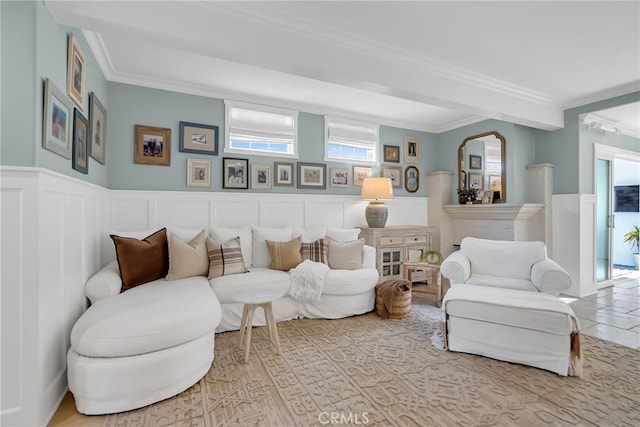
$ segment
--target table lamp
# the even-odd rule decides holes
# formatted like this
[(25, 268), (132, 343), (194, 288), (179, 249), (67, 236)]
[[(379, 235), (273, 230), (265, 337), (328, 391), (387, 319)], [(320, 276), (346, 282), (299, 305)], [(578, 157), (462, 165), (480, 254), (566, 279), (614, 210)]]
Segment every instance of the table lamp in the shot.
[(389, 178), (381, 177), (370, 177), (364, 179), (361, 192), (361, 200), (370, 200), (365, 211), (365, 215), (367, 223), (370, 228), (384, 228), (388, 216), (388, 212), (387, 208), (382, 200), (388, 200), (393, 199), (393, 192), (392, 183)]

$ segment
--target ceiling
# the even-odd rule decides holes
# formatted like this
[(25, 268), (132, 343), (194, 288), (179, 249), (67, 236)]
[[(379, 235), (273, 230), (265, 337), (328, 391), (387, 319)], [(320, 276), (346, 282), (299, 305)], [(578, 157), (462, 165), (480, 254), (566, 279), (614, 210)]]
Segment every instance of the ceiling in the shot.
[[(493, 118), (548, 130), (562, 128), (565, 109), (640, 90), (640, 2), (521, 2), (362, 2), (267, 2), (184, 2), (44, 1), (57, 23), (82, 29), (107, 80), (212, 97), (233, 99), (376, 122), (386, 125), (438, 133), (489, 118)], [(640, 130), (638, 108), (629, 120)]]

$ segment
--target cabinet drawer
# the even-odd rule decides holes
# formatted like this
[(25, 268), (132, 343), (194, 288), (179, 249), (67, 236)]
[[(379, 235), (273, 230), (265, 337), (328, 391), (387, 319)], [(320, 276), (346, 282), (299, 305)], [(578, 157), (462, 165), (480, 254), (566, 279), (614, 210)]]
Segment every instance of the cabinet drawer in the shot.
[(418, 243), (421, 244), (425, 244), (427, 241), (427, 236), (425, 235), (410, 235), (404, 237), (404, 243), (407, 244), (414, 244)]
[(385, 246), (402, 244), (403, 242), (403, 238), (399, 236), (389, 236), (385, 237), (380, 237), (379, 241), (379, 245), (381, 246)]

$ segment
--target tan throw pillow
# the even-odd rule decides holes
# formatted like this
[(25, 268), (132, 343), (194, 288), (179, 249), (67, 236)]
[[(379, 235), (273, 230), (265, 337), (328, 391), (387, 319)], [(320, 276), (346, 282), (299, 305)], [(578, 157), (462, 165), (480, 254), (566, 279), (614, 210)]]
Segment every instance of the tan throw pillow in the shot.
[(268, 248), (271, 259), (271, 262), (269, 266), (270, 269), (287, 271), (295, 267), (303, 261), (300, 251), (301, 251), (301, 237), (296, 238), (286, 242), (273, 241), (267, 240), (265, 241)]
[(133, 287), (159, 279), (164, 278), (167, 274), (169, 264), (168, 259), (168, 251), (166, 227), (141, 240), (133, 238), (110, 235), (114, 243), (122, 282), (121, 293)]
[(301, 254), (303, 259), (312, 261), (319, 262), (329, 265), (328, 253), (329, 247), (327, 240), (323, 239), (320, 239), (310, 243), (301, 243)]
[(208, 278), (211, 279), (226, 275), (245, 273), (247, 270), (244, 263), (241, 250), (240, 238), (238, 237), (230, 240), (223, 244), (210, 237), (206, 239), (206, 245), (209, 263), (209, 267)]
[(170, 234), (168, 241), (169, 265), (169, 270), (165, 280), (176, 280), (189, 277), (198, 276), (207, 276), (209, 269), (209, 262), (206, 245), (207, 234), (206, 230), (203, 230), (188, 242), (184, 241), (174, 233)]
[(362, 268), (363, 249), (364, 245), (364, 239), (355, 240), (348, 242), (339, 242), (329, 238), (329, 249), (328, 253), (329, 265), (331, 269), (355, 270), (356, 269)]

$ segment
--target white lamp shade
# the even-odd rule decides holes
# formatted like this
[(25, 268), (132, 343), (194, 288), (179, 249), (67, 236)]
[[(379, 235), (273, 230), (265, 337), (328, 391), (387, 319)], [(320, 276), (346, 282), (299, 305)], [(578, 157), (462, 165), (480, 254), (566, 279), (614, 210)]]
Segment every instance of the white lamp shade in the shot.
[(361, 192), (361, 199), (366, 200), (388, 200), (393, 199), (393, 191), (392, 182), (389, 178), (381, 177), (370, 177), (365, 179), (364, 179)]

